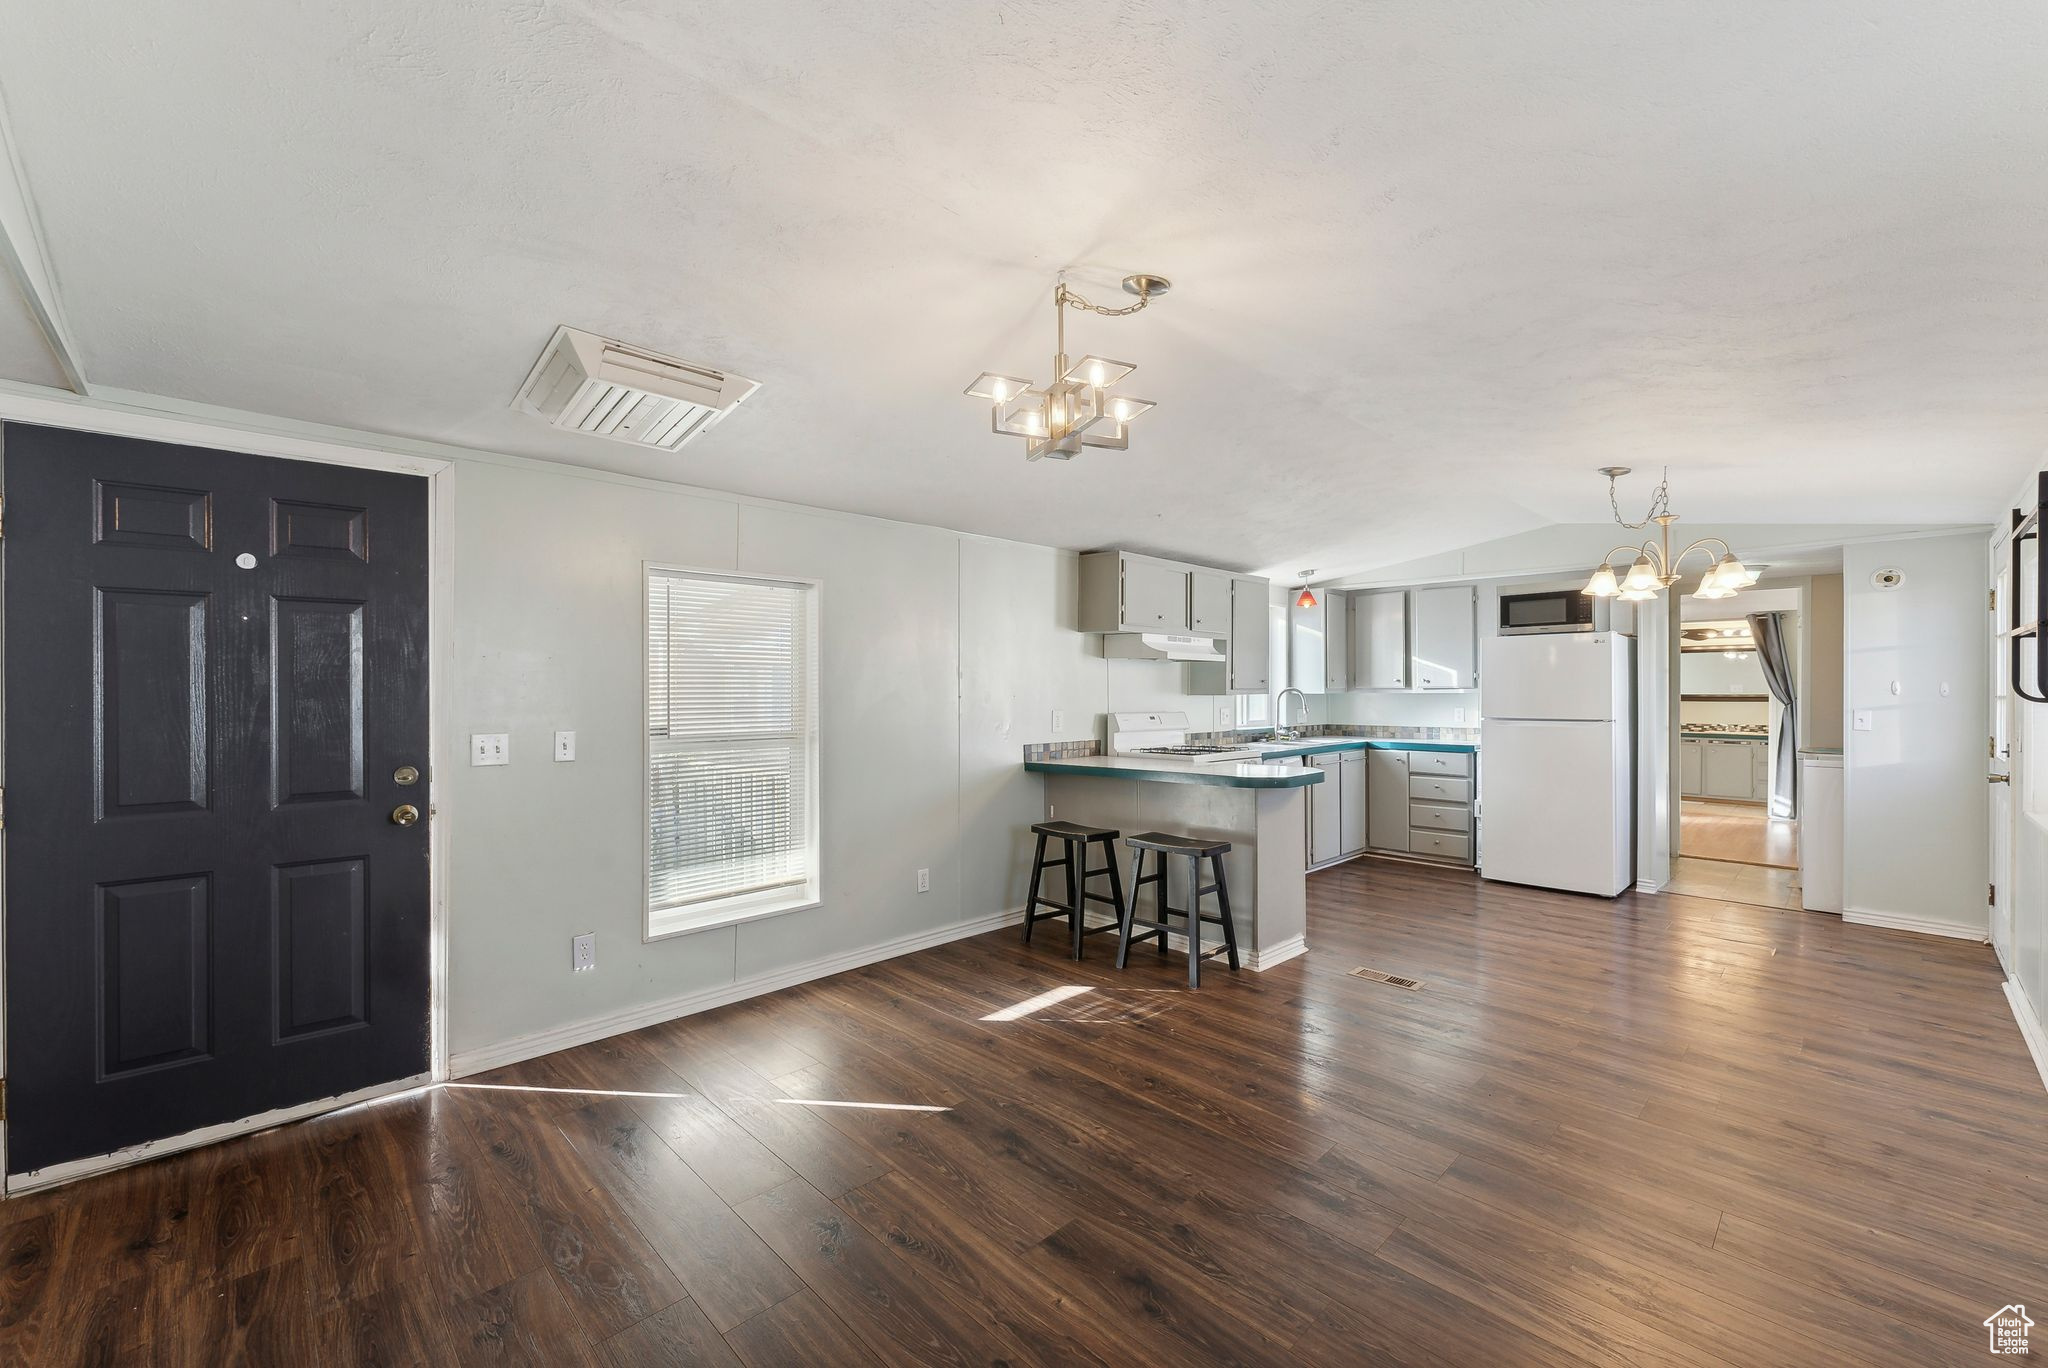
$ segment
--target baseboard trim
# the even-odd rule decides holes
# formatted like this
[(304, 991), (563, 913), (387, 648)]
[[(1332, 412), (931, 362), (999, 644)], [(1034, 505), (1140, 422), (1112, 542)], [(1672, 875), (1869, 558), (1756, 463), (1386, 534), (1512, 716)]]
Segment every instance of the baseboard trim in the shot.
[(2018, 1026), (2045, 1088), (2048, 1088), (2048, 1036), (2017, 983), (2009, 978), (2001, 985), (2006, 995)]
[(1017, 924), (1023, 915), (1020, 908), (984, 916), (702, 990), (582, 1020), (486, 1046), (450, 1053), (448, 1072), (450, 1079), (470, 1076), (783, 989), (878, 962)]
[(1988, 928), (1974, 928), (1950, 922), (1901, 914), (1876, 912), (1854, 909), (1845, 909), (1841, 917), (1848, 923), (1984, 943), (1988, 941)]
[(1263, 953), (1254, 952), (1245, 957), (1248, 968), (1262, 972), (1276, 967), (1281, 964), (1307, 954), (1306, 936), (1298, 936), (1281, 942)]
[(1661, 892), (1666, 885), (1647, 878), (1639, 878), (1634, 885), (1635, 891), (1646, 894), (1656, 894)]
[(69, 1161), (6, 1177), (6, 1195), (11, 1197), (61, 1185), (104, 1172), (225, 1140), (339, 1109), (413, 1090), (432, 1082), (431, 1073), (421, 1073), (411, 1077), (199, 1129), (174, 1136), (130, 1146), (102, 1155)]

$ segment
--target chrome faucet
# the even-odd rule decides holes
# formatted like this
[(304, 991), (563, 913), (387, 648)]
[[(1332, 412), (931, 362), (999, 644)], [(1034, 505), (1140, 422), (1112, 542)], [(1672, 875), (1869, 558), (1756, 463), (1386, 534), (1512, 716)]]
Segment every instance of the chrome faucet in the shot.
[(1287, 709), (1286, 700), (1290, 694), (1300, 700), (1302, 717), (1302, 722), (1306, 724), (1308, 711), (1305, 695), (1301, 689), (1290, 687), (1281, 691), (1276, 702), (1276, 723), (1274, 731), (1275, 738), (1282, 740), (1295, 740), (1298, 734), (1286, 722)]

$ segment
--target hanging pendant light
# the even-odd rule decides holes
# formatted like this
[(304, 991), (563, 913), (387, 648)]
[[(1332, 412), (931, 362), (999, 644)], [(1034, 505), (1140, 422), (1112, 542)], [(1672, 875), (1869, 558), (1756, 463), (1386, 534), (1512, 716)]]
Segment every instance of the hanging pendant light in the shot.
[(1042, 387), (1020, 378), (984, 371), (963, 393), (990, 401), (992, 432), (1024, 438), (1026, 459), (1072, 459), (1085, 447), (1127, 450), (1129, 424), (1156, 406), (1154, 401), (1109, 391), (1136, 369), (1134, 364), (1091, 354), (1069, 364), (1064, 334), (1066, 309), (1072, 308), (1114, 318), (1137, 313), (1172, 287), (1165, 277), (1143, 273), (1125, 277), (1121, 286), (1139, 302), (1116, 310), (1092, 303), (1060, 281), (1054, 291), (1057, 343), (1050, 383)]

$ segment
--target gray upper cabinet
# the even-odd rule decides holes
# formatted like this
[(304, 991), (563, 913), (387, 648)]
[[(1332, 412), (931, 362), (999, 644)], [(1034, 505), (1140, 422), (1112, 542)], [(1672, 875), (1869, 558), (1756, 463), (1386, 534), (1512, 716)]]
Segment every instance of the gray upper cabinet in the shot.
[(1328, 635), (1327, 625), (1330, 602), (1335, 596), (1326, 591), (1314, 591), (1312, 604), (1302, 604), (1300, 589), (1290, 589), (1288, 600), (1288, 676), (1290, 684), (1306, 693), (1318, 692), (1327, 678)]
[[(1270, 643), (1269, 581), (1243, 576), (1227, 577), (1229, 616), (1224, 663), (1192, 663), (1187, 668), (1187, 692), (1196, 695), (1247, 693), (1258, 694), (1270, 691)], [(1192, 574), (1196, 581), (1211, 572), (1197, 571)], [(1198, 629), (1197, 635), (1210, 634), (1204, 629)]]
[(1193, 635), (1220, 638), (1230, 635), (1232, 629), (1231, 614), (1232, 577), (1222, 572), (1196, 569), (1187, 573), (1190, 629)]
[(1270, 594), (1267, 580), (1236, 576), (1231, 583), (1230, 643), (1228, 649), (1229, 692), (1237, 693), (1266, 693), (1270, 683)]
[(1144, 632), (1186, 634), (1190, 629), (1190, 568), (1126, 552), (1106, 551), (1083, 554), (1081, 564), (1079, 629), (1085, 632)]
[(1477, 674), (1475, 589), (1470, 585), (1412, 590), (1410, 597), (1413, 644), (1412, 684), (1420, 690), (1468, 690), (1474, 688)]
[(1407, 689), (1410, 679), (1408, 628), (1408, 596), (1405, 590), (1358, 592), (1350, 596), (1353, 617), (1351, 637), (1352, 655), (1351, 688), (1365, 690)]

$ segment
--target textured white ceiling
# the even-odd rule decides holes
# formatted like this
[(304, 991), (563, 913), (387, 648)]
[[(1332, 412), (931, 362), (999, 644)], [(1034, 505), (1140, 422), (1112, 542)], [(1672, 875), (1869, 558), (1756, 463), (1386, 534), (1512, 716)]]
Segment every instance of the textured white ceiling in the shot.
[[(1600, 465), (1673, 466), (1680, 508), (1695, 520), (1985, 521), (2048, 436), (2048, 13), (2036, 0), (1712, 3), (1077, 3), (362, 0), (326, 7), (253, 0), (1, 0), (0, 86), (88, 376), (97, 384), (527, 454), (1069, 546), (1126, 544), (1241, 566), (1342, 572), (1550, 523), (1605, 517)], [(742, 372), (765, 386), (732, 421), (678, 457), (549, 432), (505, 406), (556, 324), (581, 326)], [(1136, 392), (1161, 400), (1131, 451), (1028, 466), (959, 389), (983, 366), (1042, 375), (1052, 346), (1045, 296), (1059, 267), (1102, 298), (1132, 269), (1174, 277), (1175, 294), (1132, 320), (1073, 319), (1073, 346), (1137, 360)]]

